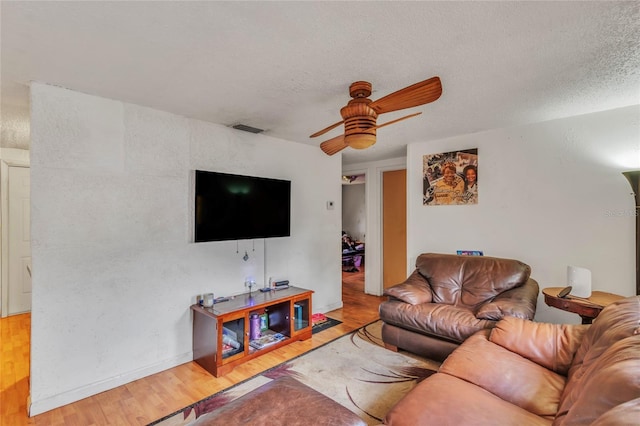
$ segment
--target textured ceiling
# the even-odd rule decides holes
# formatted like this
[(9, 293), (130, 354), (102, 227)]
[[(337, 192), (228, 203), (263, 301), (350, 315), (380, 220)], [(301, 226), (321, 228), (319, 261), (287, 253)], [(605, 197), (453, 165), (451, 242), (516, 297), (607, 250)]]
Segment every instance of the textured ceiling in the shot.
[(1, 2), (1, 77), (3, 126), (10, 126), (28, 112), (28, 82), (34, 80), (54, 84), (82, 92), (125, 101), (225, 125), (244, 124), (264, 129), (266, 135), (315, 145), (342, 132), (340, 127), (315, 140), (307, 136), (341, 119), (338, 110), (348, 102), (348, 85), (357, 79), (372, 82), (374, 100), (406, 86), (438, 74), (443, 82), (443, 95), (437, 102), (416, 108), (380, 116), (379, 123), (419, 110), (423, 115), (378, 130), (378, 143), (367, 150), (343, 150), (344, 163), (376, 160), (404, 155), (407, 143), (416, 142), (593, 112), (640, 103), (640, 2), (632, 2), (147, 2)]

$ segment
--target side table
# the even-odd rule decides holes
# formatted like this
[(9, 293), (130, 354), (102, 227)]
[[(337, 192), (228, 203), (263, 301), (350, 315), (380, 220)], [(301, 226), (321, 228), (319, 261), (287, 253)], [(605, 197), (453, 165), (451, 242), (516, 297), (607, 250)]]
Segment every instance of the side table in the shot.
[(589, 298), (580, 298), (569, 295), (564, 298), (558, 297), (558, 293), (565, 287), (550, 287), (542, 290), (547, 305), (553, 307), (569, 312), (578, 314), (582, 319), (582, 324), (591, 324), (593, 319), (597, 317), (604, 307), (616, 301), (624, 298), (624, 296), (594, 290)]

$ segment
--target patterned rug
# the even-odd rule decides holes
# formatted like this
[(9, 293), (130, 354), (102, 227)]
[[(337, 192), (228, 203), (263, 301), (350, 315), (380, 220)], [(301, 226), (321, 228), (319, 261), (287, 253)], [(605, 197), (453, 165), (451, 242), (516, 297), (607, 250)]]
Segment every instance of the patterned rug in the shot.
[(327, 396), (357, 414), (369, 425), (378, 425), (384, 416), (395, 403), (418, 383), (435, 372), (439, 366), (438, 362), (425, 359), (406, 352), (393, 352), (384, 348), (381, 339), (381, 321), (376, 321), (352, 333), (339, 338), (238, 384), (231, 388), (213, 395), (151, 424), (161, 426), (187, 425), (202, 415), (222, 406), (270, 381), (282, 376), (290, 376)]

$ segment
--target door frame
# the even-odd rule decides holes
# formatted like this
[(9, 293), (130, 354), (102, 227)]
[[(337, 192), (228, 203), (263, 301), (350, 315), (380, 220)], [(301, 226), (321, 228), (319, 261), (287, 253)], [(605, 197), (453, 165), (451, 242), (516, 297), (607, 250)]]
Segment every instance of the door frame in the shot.
[[(406, 156), (392, 159), (343, 165), (342, 173), (347, 175), (358, 174), (365, 174), (366, 185), (365, 192), (366, 216), (366, 239), (365, 243), (366, 251), (365, 284), (365, 293), (379, 296), (383, 295), (382, 266), (382, 191), (382, 177), (384, 172), (396, 170), (407, 169), (407, 163)], [(407, 194), (407, 204), (410, 198)]]
[(10, 167), (25, 167), (30, 168), (30, 153), (28, 150), (8, 148), (0, 148), (0, 291), (0, 297), (1, 301), (0, 306), (0, 317), (5, 318), (8, 314), (8, 292), (9, 270), (9, 259), (8, 255), (9, 239), (8, 233), (3, 230), (8, 230), (9, 214), (8, 208), (9, 170)]

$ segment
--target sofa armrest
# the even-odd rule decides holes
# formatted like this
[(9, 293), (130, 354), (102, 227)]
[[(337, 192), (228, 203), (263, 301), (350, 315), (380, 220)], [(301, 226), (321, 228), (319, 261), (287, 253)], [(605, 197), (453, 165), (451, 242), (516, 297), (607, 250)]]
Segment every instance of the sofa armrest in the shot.
[(567, 375), (575, 354), (580, 345), (589, 325), (538, 323), (514, 317), (506, 317), (500, 320), (492, 330), (489, 339), (492, 342), (559, 374)]
[(384, 295), (393, 297), (409, 304), (414, 305), (431, 302), (433, 298), (432, 292), (428, 282), (425, 277), (420, 274), (417, 269), (403, 282), (386, 289), (385, 288)]
[(526, 283), (521, 286), (508, 290), (496, 296), (493, 300), (482, 305), (476, 312), (476, 318), (480, 319), (495, 320), (500, 320), (506, 316), (510, 316), (532, 320), (535, 314), (539, 289), (537, 282), (529, 277)]

